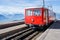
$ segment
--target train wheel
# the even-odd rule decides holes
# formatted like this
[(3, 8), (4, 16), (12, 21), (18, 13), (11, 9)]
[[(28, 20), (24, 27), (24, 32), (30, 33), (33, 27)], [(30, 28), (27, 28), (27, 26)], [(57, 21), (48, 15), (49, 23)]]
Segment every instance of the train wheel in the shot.
[(42, 31), (44, 29), (42, 27), (38, 27), (37, 29), (38, 31)]
[(40, 30), (39, 26), (34, 26), (32, 29), (36, 31), (40, 31)]
[(37, 29), (34, 25), (30, 25), (30, 28), (36, 31)]

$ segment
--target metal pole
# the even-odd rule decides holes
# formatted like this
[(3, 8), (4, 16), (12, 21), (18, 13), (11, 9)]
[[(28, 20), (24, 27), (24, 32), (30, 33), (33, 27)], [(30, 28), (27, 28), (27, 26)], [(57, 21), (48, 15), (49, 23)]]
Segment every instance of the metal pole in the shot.
[(55, 17), (55, 23), (56, 21), (56, 13), (54, 13)]
[(53, 12), (53, 6), (51, 6), (52, 10)]
[(45, 1), (43, 0), (43, 7), (45, 7)]

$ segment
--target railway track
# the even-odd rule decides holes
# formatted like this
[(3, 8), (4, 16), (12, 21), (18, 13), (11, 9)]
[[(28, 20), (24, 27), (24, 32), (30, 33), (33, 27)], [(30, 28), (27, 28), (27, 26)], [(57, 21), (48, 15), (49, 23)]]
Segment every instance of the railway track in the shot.
[[(0, 35), (1, 40), (35, 40), (38, 36), (41, 35), (47, 28), (43, 30), (37, 31), (36, 30), (32, 30), (32, 28), (26, 27), (21, 29), (19, 29), (6, 33), (6, 35), (8, 34), (8, 36), (4, 36), (5, 34), (2, 35)], [(9, 35), (10, 33), (13, 33), (11, 35)], [(17, 30), (19, 30), (18, 32)], [(49, 27), (49, 26), (48, 26)], [(2, 36), (2, 37), (1, 36)], [(3, 36), (4, 36), (4, 37)]]
[(30, 29), (32, 28), (27, 28), (25, 29), (24, 29), (21, 31), (10, 36), (8, 36), (2, 39), (3, 40), (32, 40), (33, 38), (37, 38), (36, 37), (39, 33), (40, 35), (45, 31), (37, 31)]
[(30, 28), (26, 27), (28, 28), (23, 29), (20, 31), (12, 35), (2, 38), (2, 40), (8, 40), (13, 39), (23, 33), (32, 29)]
[(33, 29), (28, 27), (24, 29), (23, 30), (23, 27), (21, 31), (17, 32), (16, 33), (6, 37), (2, 38), (2, 40), (34, 40), (42, 34), (47, 28), (43, 30), (38, 31), (34, 30), (31, 30)]

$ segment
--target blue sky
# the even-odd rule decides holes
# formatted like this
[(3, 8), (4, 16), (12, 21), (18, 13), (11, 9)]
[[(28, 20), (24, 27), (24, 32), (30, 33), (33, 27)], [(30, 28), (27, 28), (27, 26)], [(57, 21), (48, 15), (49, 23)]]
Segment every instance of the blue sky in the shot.
[[(0, 0), (0, 14), (3, 13), (13, 14), (16, 13), (24, 13), (24, 9), (26, 8), (35, 7), (41, 7), (42, 5), (42, 0)], [(53, 11), (60, 14), (60, 0), (45, 0), (45, 4), (47, 7), (52, 5), (53, 7)], [(49, 8), (51, 9), (50, 6)]]

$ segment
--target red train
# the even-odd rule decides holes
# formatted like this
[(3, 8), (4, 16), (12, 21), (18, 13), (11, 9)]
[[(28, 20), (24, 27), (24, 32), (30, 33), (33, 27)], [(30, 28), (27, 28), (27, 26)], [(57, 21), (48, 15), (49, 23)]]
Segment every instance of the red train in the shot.
[(37, 28), (41, 27), (39, 28), (44, 27), (44, 25), (47, 25), (51, 23), (55, 20), (55, 13), (52, 11), (46, 8), (42, 7), (43, 8), (31, 8), (25, 9), (25, 24), (26, 24), (31, 27), (34, 28), (36, 28), (39, 27)]

